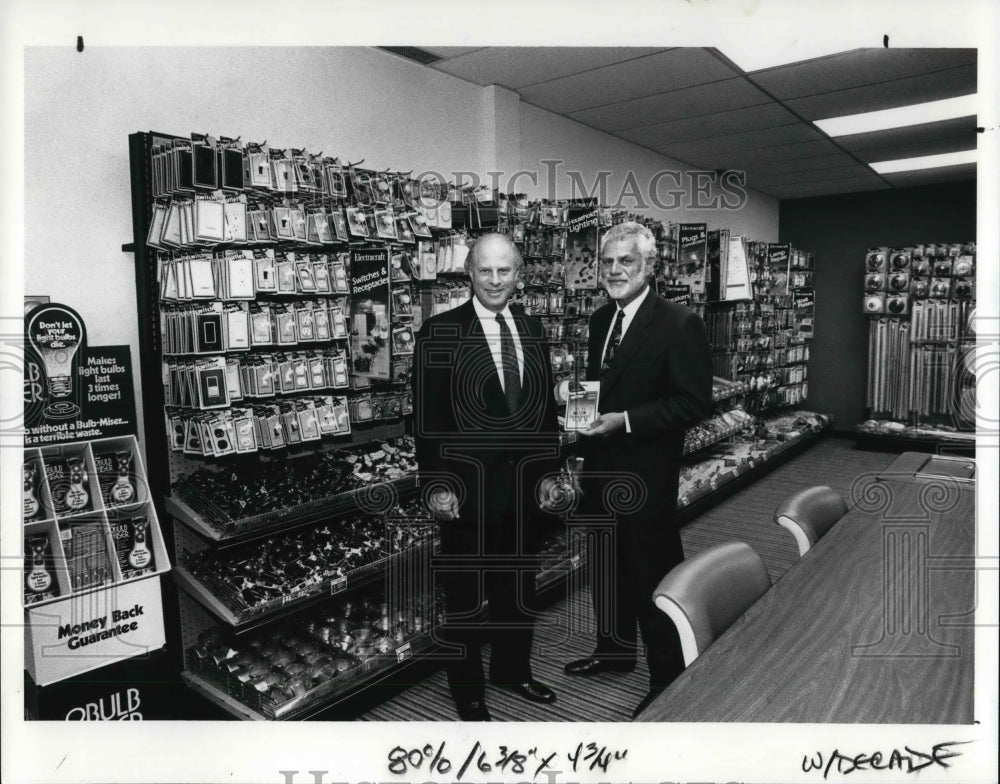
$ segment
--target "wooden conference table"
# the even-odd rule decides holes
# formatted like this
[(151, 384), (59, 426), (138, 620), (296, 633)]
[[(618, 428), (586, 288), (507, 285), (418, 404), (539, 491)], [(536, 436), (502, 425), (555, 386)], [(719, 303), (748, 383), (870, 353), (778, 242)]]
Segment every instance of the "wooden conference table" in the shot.
[(887, 469), (855, 485), (852, 509), (638, 717), (637, 721), (963, 724), (973, 721), (973, 707), (975, 484), (960, 478), (927, 478), (922, 472), (965, 474), (973, 464), (947, 463), (926, 454), (904, 453)]

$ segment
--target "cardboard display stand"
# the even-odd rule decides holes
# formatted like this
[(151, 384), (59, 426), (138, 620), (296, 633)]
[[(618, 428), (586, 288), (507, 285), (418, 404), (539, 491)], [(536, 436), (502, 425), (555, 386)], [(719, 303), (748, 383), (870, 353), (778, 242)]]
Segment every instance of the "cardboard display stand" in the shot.
[[(135, 658), (138, 668), (165, 645), (160, 576), (171, 568), (135, 434), (135, 409), (128, 346), (87, 348), (84, 323), (71, 308), (53, 303), (40, 305), (26, 314), (25, 385), (25, 438), (23, 503), (25, 555), (24, 574), (25, 632), (26, 714), (29, 718), (64, 718), (47, 709), (49, 687)], [(87, 713), (83, 718), (142, 718), (128, 706), (142, 703), (140, 680), (151, 680), (148, 672), (133, 685), (121, 684), (126, 696), (116, 708)], [(113, 686), (111, 678), (103, 673), (93, 681)]]
[(143, 656), (132, 656), (44, 687), (36, 685), (28, 672), (24, 673), (25, 701), (24, 715), (27, 720), (82, 721), (98, 721), (139, 720), (171, 717), (177, 713), (177, 699), (186, 692), (171, 680), (158, 677), (158, 673), (169, 672), (169, 664), (166, 652), (162, 648)]

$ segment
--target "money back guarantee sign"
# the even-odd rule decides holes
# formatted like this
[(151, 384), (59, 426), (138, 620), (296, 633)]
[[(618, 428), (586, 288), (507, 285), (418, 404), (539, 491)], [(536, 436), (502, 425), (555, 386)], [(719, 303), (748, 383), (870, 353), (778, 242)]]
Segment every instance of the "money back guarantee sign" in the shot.
[(72, 598), (27, 611), (29, 632), (25, 651), (25, 665), (37, 686), (45, 686), (125, 659), (159, 650), (165, 643), (162, 604), (159, 579), (147, 579), (119, 585), (111, 589), (83, 596), (84, 601), (76, 601)]

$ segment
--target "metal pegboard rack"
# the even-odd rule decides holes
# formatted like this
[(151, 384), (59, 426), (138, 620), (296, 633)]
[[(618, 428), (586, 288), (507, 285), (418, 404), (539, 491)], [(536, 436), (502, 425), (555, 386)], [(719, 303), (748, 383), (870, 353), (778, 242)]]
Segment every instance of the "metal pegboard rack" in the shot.
[[(129, 135), (129, 149), (133, 234), (133, 242), (123, 247), (124, 251), (133, 253), (134, 259), (139, 335), (140, 376), (142, 385), (143, 407), (145, 411), (162, 411), (165, 403), (160, 359), (162, 343), (160, 328), (159, 283), (157, 272), (156, 253), (146, 246), (153, 202), (151, 162), (152, 144), (181, 137), (155, 132), (140, 132)], [(147, 469), (150, 493), (164, 520), (162, 500), (169, 492), (172, 470), (167, 438), (161, 416), (143, 417)], [(169, 547), (172, 541), (172, 532), (167, 525), (165, 532)]]
[[(154, 200), (152, 185), (151, 157), (154, 144), (185, 138), (176, 135), (150, 131), (134, 133), (129, 136), (133, 232), (133, 242), (123, 246), (123, 250), (134, 254), (136, 278), (137, 309), (139, 314), (140, 365), (145, 411), (163, 411), (165, 402), (162, 371), (161, 305), (159, 298), (157, 250), (146, 245)], [(152, 495), (162, 510), (162, 500), (170, 495), (170, 489), (181, 476), (212, 464), (227, 465), (229, 458), (216, 460), (194, 457), (170, 449), (161, 416), (146, 416), (144, 420), (144, 434)], [(313, 446), (286, 449), (274, 457), (282, 460), (292, 457), (337, 449), (404, 434), (407, 428), (404, 419), (357, 425), (349, 437), (326, 440)], [(258, 453), (261, 459), (270, 459), (265, 455)], [(397, 387), (387, 383), (386, 389)], [(373, 387), (374, 392), (383, 387)]]
[[(161, 520), (174, 522), (169, 501), (171, 489), (183, 477), (201, 469), (231, 470), (237, 462), (228, 457), (214, 460), (195, 457), (171, 450), (162, 415), (166, 401), (163, 380), (163, 340), (158, 268), (158, 260), (164, 252), (146, 245), (154, 203), (152, 163), (153, 145), (179, 140), (180, 136), (150, 131), (129, 134), (129, 151), (132, 206), (132, 241), (121, 248), (134, 255), (139, 337), (140, 376), (143, 391), (144, 437), (149, 477), (150, 496), (154, 501)], [(275, 535), (299, 526), (314, 524), (352, 512), (377, 512), (370, 503), (384, 497), (396, 501), (415, 488), (415, 477), (409, 477), (404, 488), (392, 487), (389, 493), (376, 487), (348, 492), (334, 508), (313, 510), (307, 519), (275, 520), (271, 527), (233, 538), (220, 537), (210, 526), (165, 525), (166, 546), (178, 562), (185, 551), (194, 553), (245, 543), (263, 536)], [(284, 461), (403, 436), (408, 428), (404, 419), (355, 424), (351, 435), (287, 449), (273, 454), (258, 453), (253, 457), (263, 463)], [(176, 590), (177, 602), (168, 602), (165, 612), (169, 648), (181, 653), (196, 643), (200, 632), (219, 624), (217, 619), (183, 590)], [(371, 391), (394, 389), (399, 385), (375, 383)], [(408, 591), (413, 580), (409, 579), (397, 585)], [(373, 569), (371, 579), (380, 578)]]
[[(393, 421), (356, 425), (350, 434), (311, 444), (287, 449), (273, 455), (264, 453), (256, 456), (262, 461), (305, 458), (325, 452), (334, 451), (376, 441), (381, 441), (406, 435), (406, 421), (400, 420)], [(202, 469), (217, 470), (225, 470), (245, 459), (244, 455), (234, 455), (227, 458), (207, 458), (187, 455), (181, 452), (173, 452), (168, 462), (169, 467), (170, 485), (174, 486), (181, 478)]]
[(199, 553), (203, 552), (211, 547), (210, 541), (198, 534), (193, 528), (182, 525), (177, 525), (174, 531), (174, 564), (180, 564), (185, 553)]
[(203, 632), (219, 625), (219, 621), (200, 604), (182, 590), (177, 591), (179, 611), (181, 652), (198, 644), (198, 638)]

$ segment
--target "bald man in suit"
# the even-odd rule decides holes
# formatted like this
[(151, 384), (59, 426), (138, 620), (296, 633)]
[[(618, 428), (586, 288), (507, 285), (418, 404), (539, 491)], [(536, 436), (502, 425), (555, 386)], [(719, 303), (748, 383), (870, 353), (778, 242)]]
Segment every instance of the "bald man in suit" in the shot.
[(446, 591), (447, 612), (444, 640), (448, 645), (447, 680), (461, 720), (489, 721), (481, 647), (490, 642), (490, 681), (531, 701), (546, 703), (556, 700), (553, 690), (533, 678), (530, 661), (533, 633), (535, 561), (525, 557), (535, 551), (535, 534), (541, 521), (539, 494), (558, 469), (559, 442), (549, 352), (541, 321), (508, 304), (521, 274), (522, 260), (516, 246), (505, 236), (493, 234), (481, 237), (472, 245), (466, 265), (474, 295), (469, 302), (424, 321), (416, 341), (413, 376), (415, 437), (418, 461), (430, 509), (440, 524), (442, 553), (431, 569)]

